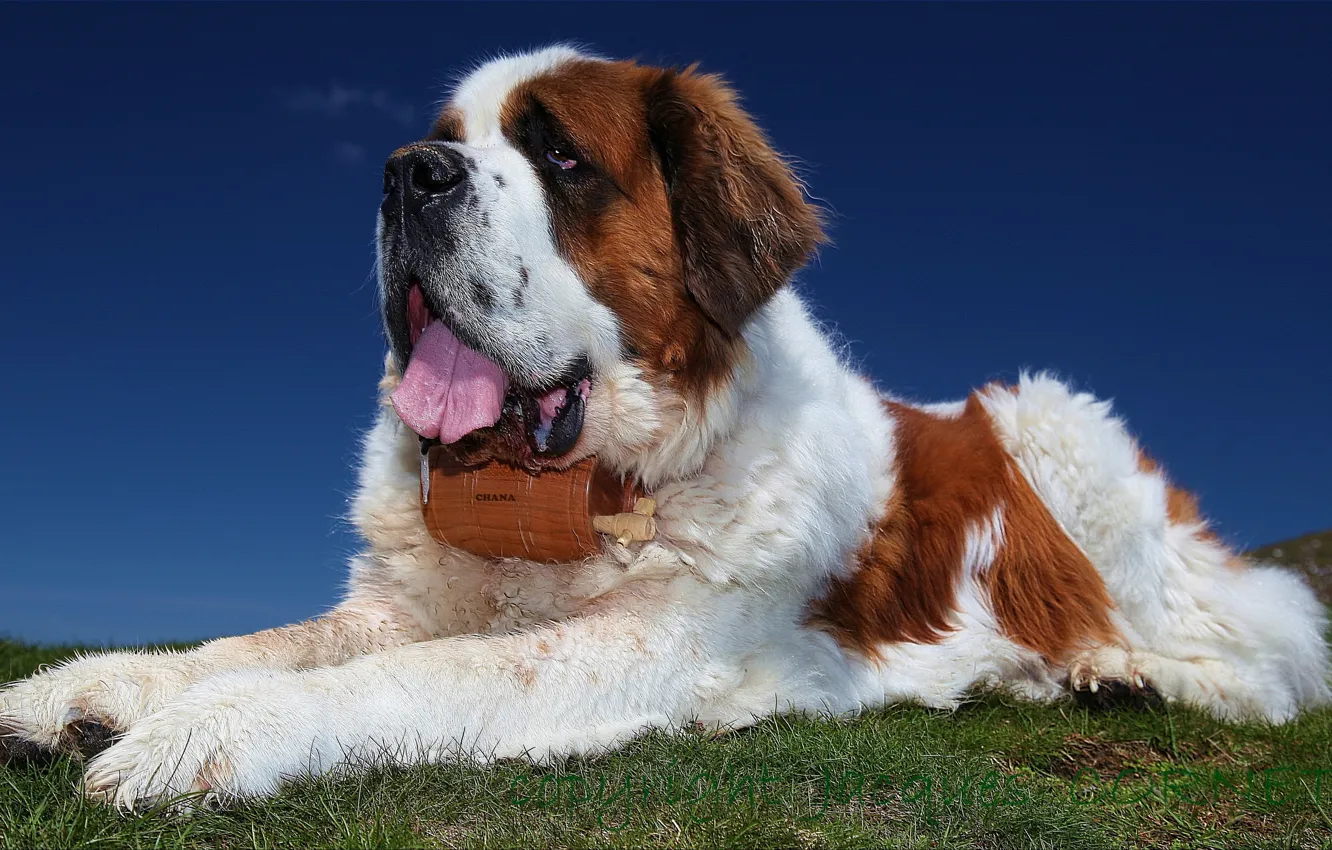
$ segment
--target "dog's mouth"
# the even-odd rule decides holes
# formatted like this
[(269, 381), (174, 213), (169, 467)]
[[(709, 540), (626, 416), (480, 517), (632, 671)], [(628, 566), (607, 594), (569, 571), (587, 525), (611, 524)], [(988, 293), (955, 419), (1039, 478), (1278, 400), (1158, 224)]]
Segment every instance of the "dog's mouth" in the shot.
[[(591, 371), (586, 359), (581, 359), (551, 384), (533, 389), (520, 387), (495, 360), (463, 343), (428, 304), (418, 281), (412, 280), (406, 306), (411, 355), (400, 384), (390, 398), (400, 418), (422, 438), (450, 445), (480, 431), (491, 429), (503, 432), (504, 442), (513, 446), (518, 436), (534, 456), (551, 460), (571, 452), (582, 431), (586, 404), (591, 388)], [(522, 464), (527, 458), (515, 457), (511, 460)]]

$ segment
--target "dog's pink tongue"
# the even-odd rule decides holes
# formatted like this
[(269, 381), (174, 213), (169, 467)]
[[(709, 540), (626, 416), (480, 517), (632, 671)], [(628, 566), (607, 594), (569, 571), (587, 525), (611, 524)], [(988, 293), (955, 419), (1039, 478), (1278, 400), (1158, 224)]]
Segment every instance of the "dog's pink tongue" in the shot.
[(495, 362), (462, 344), (442, 321), (436, 320), (428, 325), (415, 346), (410, 361), (399, 386), (391, 395), (391, 401), (401, 419), (420, 436), (450, 444), (476, 429), (492, 426), (500, 419), (508, 382), (507, 376)]

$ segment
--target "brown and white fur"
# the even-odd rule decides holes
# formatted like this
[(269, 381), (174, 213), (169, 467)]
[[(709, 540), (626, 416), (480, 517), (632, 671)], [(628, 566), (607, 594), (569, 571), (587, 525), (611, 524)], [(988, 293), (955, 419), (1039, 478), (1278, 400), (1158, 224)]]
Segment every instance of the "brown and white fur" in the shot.
[[(410, 763), (461, 757), (556, 756), (609, 748), (650, 728), (749, 723), (781, 709), (844, 713), (903, 699), (948, 709), (977, 686), (997, 686), (1036, 700), (1056, 700), (1079, 688), (1148, 689), (1228, 719), (1284, 720), (1329, 697), (1323, 609), (1294, 574), (1245, 562), (1208, 531), (1191, 498), (1174, 487), (1105, 404), (1042, 375), (982, 388), (958, 403), (919, 405), (880, 392), (845, 364), (788, 284), (822, 238), (819, 217), (786, 166), (717, 77), (597, 59), (555, 48), (491, 61), (464, 78), (417, 152), (453, 151), (467, 167), (468, 204), (442, 226), (389, 209), (380, 220), (381, 271), (391, 347), (381, 390), (386, 400), (410, 351), (394, 333), (394, 286), (407, 264), (468, 342), (483, 347), (517, 379), (546, 380), (582, 356), (594, 374), (584, 429), (560, 466), (590, 455), (652, 489), (658, 501), (658, 538), (563, 566), (486, 560), (437, 545), (421, 522), (418, 441), (385, 400), (366, 440), (352, 516), (364, 539), (343, 603), (323, 618), (176, 653), (116, 652), (71, 661), (0, 691), (7, 752), (76, 751), (109, 730), (119, 737), (87, 765), (86, 794), (129, 808), (196, 791), (223, 801), (272, 794), (291, 776), (326, 772), (365, 755)], [(564, 157), (585, 169), (573, 178), (547, 168)]]

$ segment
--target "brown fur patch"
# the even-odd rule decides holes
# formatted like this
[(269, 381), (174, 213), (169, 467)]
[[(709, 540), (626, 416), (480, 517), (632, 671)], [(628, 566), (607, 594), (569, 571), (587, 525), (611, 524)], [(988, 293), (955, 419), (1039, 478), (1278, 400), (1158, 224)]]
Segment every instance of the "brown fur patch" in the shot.
[[(501, 122), (508, 139), (532, 160), (544, 183), (559, 248), (599, 300), (617, 313), (633, 355), (649, 373), (661, 375), (685, 395), (701, 396), (732, 374), (739, 351), (735, 336), (739, 324), (802, 264), (821, 237), (815, 210), (806, 203), (789, 171), (718, 79), (693, 73), (664, 71), (627, 62), (572, 61), (515, 87), (502, 107)], [(543, 137), (571, 145), (579, 162), (577, 175), (544, 166)], [(723, 232), (731, 242), (717, 242)]]
[(896, 487), (881, 521), (859, 559), (859, 570), (848, 580), (835, 582), (825, 601), (822, 613), (844, 640), (870, 652), (877, 643), (901, 641), (935, 643), (950, 627), (948, 623), (955, 601), (955, 583), (961, 567), (967, 525), (989, 516), (1000, 500), (1005, 464), (1003, 453), (989, 450), (994, 440), (983, 412), (973, 413), (974, 402), (969, 402), (966, 413), (957, 419), (940, 418), (904, 405), (888, 402), (887, 409), (896, 421)]
[(456, 108), (446, 107), (439, 114), (433, 124), (430, 132), (426, 139), (430, 141), (447, 141), (458, 142), (463, 140), (465, 132), (463, 116)]
[(535, 687), (537, 679), (537, 673), (535, 668), (530, 662), (524, 661), (519, 661), (515, 666), (514, 671), (517, 679), (524, 688), (530, 690)]
[(835, 581), (815, 612), (815, 619), (830, 628), (843, 644), (873, 656), (884, 642), (934, 643), (949, 631), (969, 531), (1001, 512), (1003, 535), (994, 560), (978, 575), (1002, 629), (1012, 639), (1055, 660), (1076, 648), (1114, 641), (1116, 633), (1108, 618), (1112, 603), (1096, 569), (1052, 517), (999, 442), (979, 397), (973, 394), (959, 417), (941, 417), (898, 403), (887, 403), (888, 412), (896, 421), (896, 488), (868, 545), (859, 553), (857, 569), (848, 579)]

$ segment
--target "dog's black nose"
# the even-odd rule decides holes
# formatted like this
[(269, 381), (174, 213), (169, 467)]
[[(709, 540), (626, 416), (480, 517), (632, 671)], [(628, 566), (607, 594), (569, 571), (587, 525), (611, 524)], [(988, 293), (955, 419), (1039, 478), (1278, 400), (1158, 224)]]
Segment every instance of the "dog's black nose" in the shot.
[(452, 194), (465, 178), (464, 163), (461, 154), (443, 145), (429, 144), (415, 144), (397, 151), (388, 160), (385, 167), (383, 188), (386, 205), (397, 206), (400, 202), (410, 211), (417, 211), (435, 199)]

